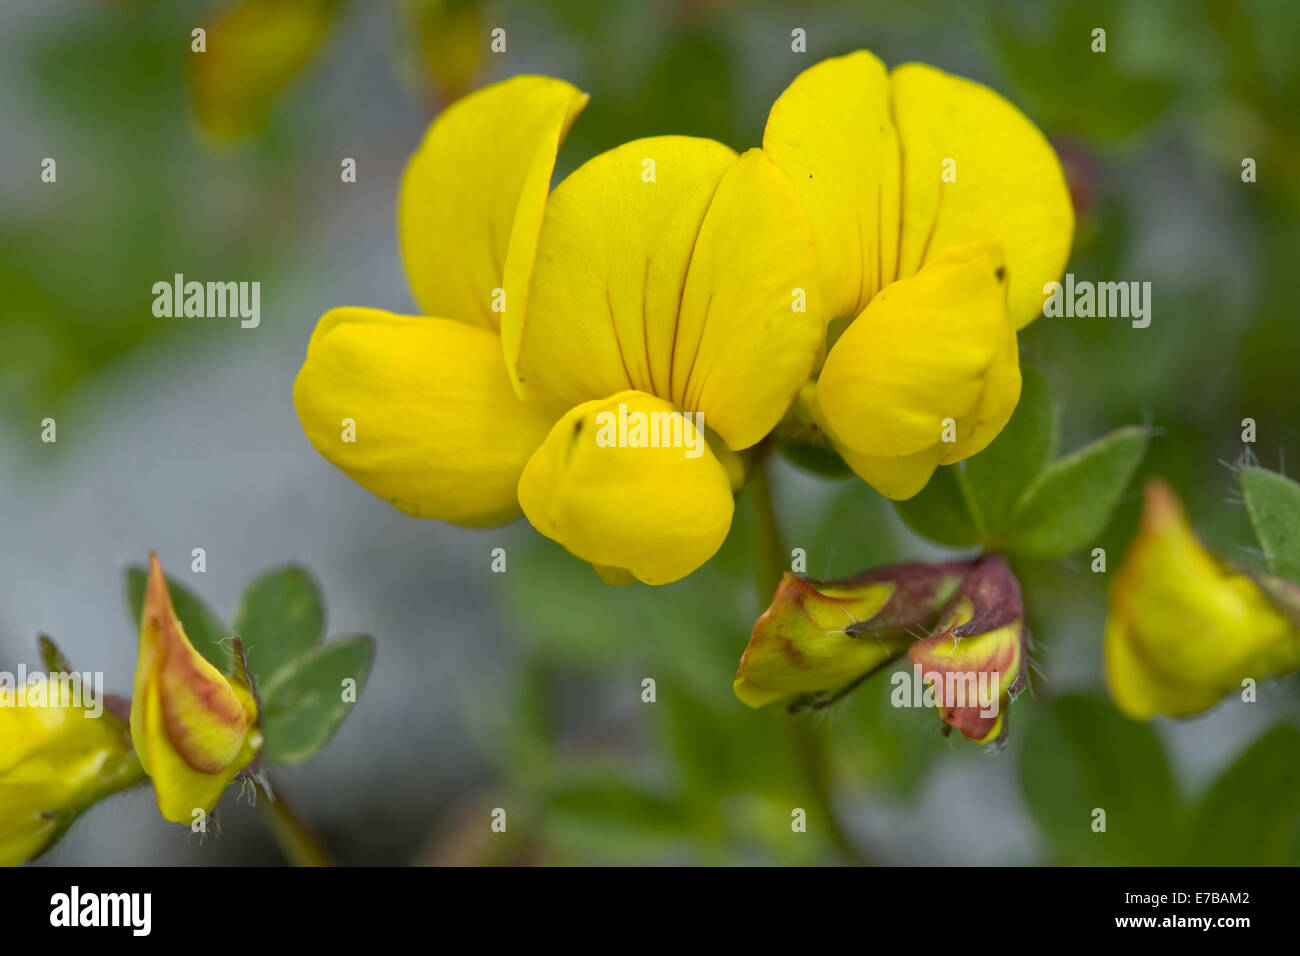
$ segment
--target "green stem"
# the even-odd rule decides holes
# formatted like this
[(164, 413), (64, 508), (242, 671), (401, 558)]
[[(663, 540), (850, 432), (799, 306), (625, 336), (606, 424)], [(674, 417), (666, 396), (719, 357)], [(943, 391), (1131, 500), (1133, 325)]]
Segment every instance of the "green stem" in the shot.
[[(786, 554), (775, 512), (767, 470), (765, 449), (760, 449), (752, 465), (746, 488), (750, 499), (754, 530), (753, 565), (761, 602), (765, 607), (780, 580), (786, 566)], [(845, 859), (856, 865), (866, 865), (869, 861), (854, 844), (840, 824), (830, 796), (830, 772), (823, 741), (808, 716), (794, 716), (793, 721), (794, 743), (800, 762), (804, 768), (816, 815), (823, 820), (833, 844)]]
[(260, 780), (255, 785), (259, 797), (257, 805), (273, 836), (291, 865), (302, 867), (331, 867), (336, 865), (332, 856), (319, 839), (296, 815), (281, 795), (272, 796)]
[(853, 842), (841, 825), (830, 796), (831, 783), (829, 766), (826, 756), (824, 743), (811, 719), (806, 714), (792, 717), (795, 742), (797, 755), (804, 768), (814, 804), (815, 815), (823, 820), (831, 840), (841, 856), (853, 865), (862, 866), (870, 865), (870, 861)]
[(753, 462), (746, 486), (751, 506), (754, 538), (752, 552), (755, 581), (758, 587), (760, 603), (765, 607), (778, 585), (786, 567), (786, 554), (775, 512), (766, 466), (767, 450), (760, 448)]

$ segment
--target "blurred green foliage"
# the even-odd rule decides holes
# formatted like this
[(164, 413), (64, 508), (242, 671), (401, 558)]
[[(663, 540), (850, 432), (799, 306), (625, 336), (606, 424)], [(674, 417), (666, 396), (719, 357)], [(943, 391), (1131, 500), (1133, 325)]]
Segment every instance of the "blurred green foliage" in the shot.
[(1186, 794), (1177, 786), (1158, 736), (1150, 726), (1127, 720), (1104, 698), (1073, 695), (1055, 699), (1030, 727), (1021, 756), (1020, 774), (1027, 803), (1050, 844), (1052, 863), (1122, 866), (1141, 865), (1300, 865), (1300, 729), (1281, 723), (1256, 740), (1200, 795)]

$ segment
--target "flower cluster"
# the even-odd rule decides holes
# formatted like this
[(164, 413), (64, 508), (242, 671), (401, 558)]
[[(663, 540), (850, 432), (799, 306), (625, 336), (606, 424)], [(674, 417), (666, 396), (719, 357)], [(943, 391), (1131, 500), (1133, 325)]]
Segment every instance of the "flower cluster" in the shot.
[[(634, 140), (593, 157), (550, 191), (557, 150), (589, 97), (557, 79), (522, 75), (475, 92), (439, 115), (408, 165), (397, 200), (400, 247), (420, 316), (347, 306), (326, 313), (311, 338), (293, 395), (305, 432), (318, 451), (364, 487), (413, 515), (477, 526), (505, 523), (520, 514), (613, 582), (671, 583), (710, 559), (727, 535), (748, 455), (795, 407), (860, 476), (892, 499), (915, 495), (939, 465), (961, 460), (985, 448), (1007, 422), (1021, 391), (1016, 332), (1041, 312), (1044, 285), (1061, 274), (1072, 240), (1073, 212), (1059, 160), (1041, 133), (1011, 104), (981, 85), (914, 63), (889, 71), (867, 51), (823, 61), (798, 76), (772, 107), (761, 146), (740, 154), (713, 140), (675, 135)], [(597, 441), (601, 417), (612, 412), (678, 423), (700, 455), (641, 435), (619, 443)]]

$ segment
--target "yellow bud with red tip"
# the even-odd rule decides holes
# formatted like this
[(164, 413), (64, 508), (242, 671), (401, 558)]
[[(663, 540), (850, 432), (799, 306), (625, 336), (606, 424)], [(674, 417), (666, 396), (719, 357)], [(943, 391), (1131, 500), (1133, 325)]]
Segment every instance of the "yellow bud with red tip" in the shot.
[(943, 724), (982, 744), (1001, 739), (1005, 731), (1004, 708), (1022, 681), (1026, 658), (1023, 610), (1019, 585), (1004, 559), (994, 554), (974, 561), (912, 562), (880, 567), (840, 581), (811, 582), (785, 574), (769, 609), (757, 620), (733, 685), (737, 697), (752, 708), (791, 698), (796, 706), (823, 706), (838, 699), (889, 662), (908, 654), (916, 672), (915, 704), (938, 707)]
[(157, 556), (152, 555), (142, 613), (140, 643), (130, 720), (131, 736), (140, 760), (153, 783), (162, 817), (174, 822), (191, 823), (197, 811), (210, 812), (229, 782), (254, 759), (263, 741), (257, 725), (258, 708), (249, 683), (241, 674), (225, 675), (192, 646), (174, 609)]
[(944, 724), (960, 731), (967, 738), (983, 744), (1000, 739), (1005, 731), (1004, 708), (1022, 681), (1025, 660), (1023, 607), (1018, 583), (1001, 556), (989, 556), (980, 561), (949, 602), (936, 633), (911, 645), (908, 654), (938, 706)]

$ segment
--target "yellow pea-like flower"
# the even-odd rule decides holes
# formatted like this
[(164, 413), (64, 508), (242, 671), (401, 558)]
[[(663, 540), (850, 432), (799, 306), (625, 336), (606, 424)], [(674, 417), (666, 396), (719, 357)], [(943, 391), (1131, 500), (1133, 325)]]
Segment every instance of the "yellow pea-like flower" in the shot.
[(14, 688), (0, 687), (0, 865), (15, 865), (36, 857), (55, 841), (80, 813), (98, 800), (140, 780), (144, 776), (132, 750), (128, 727), (109, 709), (94, 707), (79, 694), (51, 696), (37, 683)]
[(143, 768), (152, 780), (160, 813), (168, 821), (192, 824), (198, 811), (209, 813), (233, 778), (253, 760), (262, 745), (256, 701), (245, 677), (224, 675), (192, 646), (175, 612), (163, 573), (156, 556), (152, 554), (141, 619), (140, 644), (130, 716), (131, 737)]
[[(743, 467), (736, 455), (770, 433), (810, 375), (826, 336), (813, 231), (789, 177), (760, 149), (742, 154), (711, 140), (669, 135), (634, 141), (595, 156), (547, 194), (556, 150), (588, 97), (562, 81), (524, 75), (486, 88), (455, 104), (435, 120), (404, 175), (399, 200), (399, 239), (412, 290), (426, 316), (399, 316), (368, 309), (337, 309), (321, 319), (294, 387), (295, 404), (309, 438), (320, 452), (365, 487), (409, 513), (471, 525), (498, 525), (520, 514), (613, 581), (671, 582), (707, 562), (726, 536)], [(617, 432), (617, 441), (602, 441), (601, 413), (649, 421)]]
[(1198, 540), (1175, 493), (1162, 480), (1152, 478), (1145, 487), (1141, 525), (1110, 588), (1105, 640), (1106, 675), (1113, 700), (1124, 713), (1138, 720), (1158, 715), (1187, 716), (1209, 709), (1226, 694), (1240, 690), (1245, 679), (1260, 680), (1300, 668), (1300, 626), (1270, 596), (1264, 585), (1300, 597), (1300, 586), (1274, 578), (1255, 578), (1215, 557)]
[(937, 466), (962, 460), (986, 447), (1008, 421), (1020, 394), (1016, 332), (1042, 312), (1045, 284), (1058, 278), (1068, 258), (1075, 220), (1062, 166), (1047, 140), (1021, 112), (989, 88), (921, 64), (905, 64), (889, 72), (874, 55), (862, 51), (821, 62), (800, 74), (771, 107), (762, 148), (789, 176), (813, 224), (829, 316), (848, 326), (831, 344), (818, 383), (814, 418), (857, 474), (891, 499), (909, 498), (922, 489)]

